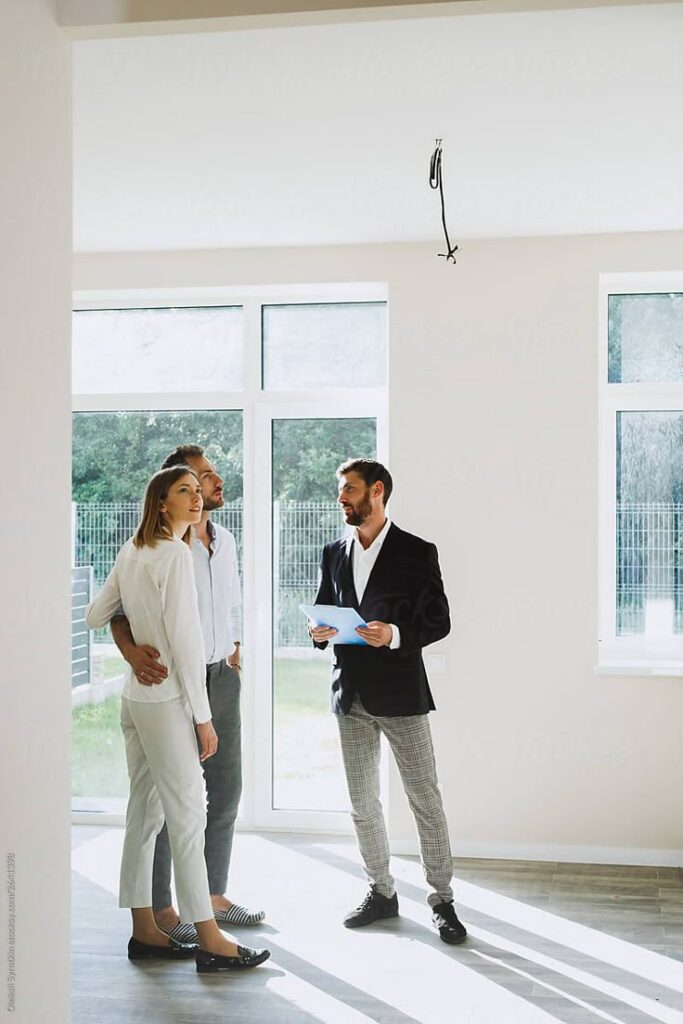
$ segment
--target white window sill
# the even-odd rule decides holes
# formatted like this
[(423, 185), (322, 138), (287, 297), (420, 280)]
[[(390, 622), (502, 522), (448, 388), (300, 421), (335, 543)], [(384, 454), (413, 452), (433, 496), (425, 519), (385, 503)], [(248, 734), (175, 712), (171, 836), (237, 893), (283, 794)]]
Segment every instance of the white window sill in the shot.
[(642, 677), (655, 676), (670, 676), (674, 677), (683, 676), (683, 661), (644, 661), (622, 659), (611, 661), (604, 661), (594, 667), (594, 674), (599, 675), (624, 676), (638, 676)]

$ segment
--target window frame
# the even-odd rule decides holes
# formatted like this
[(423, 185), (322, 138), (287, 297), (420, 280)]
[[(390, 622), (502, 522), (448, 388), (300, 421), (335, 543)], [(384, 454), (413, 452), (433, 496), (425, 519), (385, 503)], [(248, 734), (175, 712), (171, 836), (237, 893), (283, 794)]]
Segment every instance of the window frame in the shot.
[(616, 535), (616, 428), (618, 413), (636, 411), (662, 411), (683, 412), (683, 383), (610, 383), (608, 377), (609, 359), (608, 310), (609, 297), (615, 295), (683, 293), (683, 272), (677, 273), (650, 273), (602, 274), (599, 280), (599, 602), (598, 663), (595, 670), (600, 674), (683, 675), (683, 634), (673, 638), (647, 638), (643, 636), (618, 636), (616, 632), (616, 568), (617, 564)]

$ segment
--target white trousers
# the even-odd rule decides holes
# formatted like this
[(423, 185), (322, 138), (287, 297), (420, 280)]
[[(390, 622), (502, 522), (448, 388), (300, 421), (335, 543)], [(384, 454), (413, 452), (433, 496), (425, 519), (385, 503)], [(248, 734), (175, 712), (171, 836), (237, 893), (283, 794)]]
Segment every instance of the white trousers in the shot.
[(213, 919), (204, 854), (204, 835), (206, 824), (206, 797), (192, 716), (184, 696), (162, 702), (139, 702), (122, 698), (121, 725), (124, 737), (130, 786), (121, 869), (119, 907), (139, 908), (152, 906), (152, 874), (156, 838), (166, 819), (173, 862), (179, 913), (182, 921), (205, 921)]

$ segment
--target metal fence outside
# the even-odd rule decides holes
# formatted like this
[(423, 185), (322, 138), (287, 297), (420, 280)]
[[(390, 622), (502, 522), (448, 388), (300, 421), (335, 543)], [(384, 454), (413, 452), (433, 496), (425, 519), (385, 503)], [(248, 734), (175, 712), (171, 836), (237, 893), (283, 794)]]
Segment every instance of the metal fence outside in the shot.
[(274, 502), (274, 537), (278, 537), (278, 543), (274, 545), (273, 587), (274, 619), (276, 625), (277, 647), (310, 647), (306, 620), (298, 607), (301, 603), (312, 604), (316, 593), (321, 552), (325, 545), (341, 536), (343, 528), (339, 507), (335, 502)]
[[(89, 503), (74, 503), (74, 566), (93, 566), (95, 592), (103, 584), (121, 547), (134, 533), (140, 520), (142, 502), (93, 502)], [(211, 518), (232, 532), (235, 537), (241, 566), (242, 556), (243, 520), (242, 500), (238, 499), (213, 512)], [(95, 643), (111, 643), (109, 628), (94, 631)]]
[[(95, 587), (101, 586), (109, 572), (121, 547), (134, 533), (140, 520), (142, 502), (75, 503), (74, 525), (75, 535), (74, 546), (76, 566), (89, 565), (93, 566)], [(243, 525), (242, 499), (238, 499), (211, 513), (212, 519), (230, 530), (235, 536), (241, 565)]]
[[(616, 513), (617, 547), (617, 635), (644, 633), (647, 601), (659, 599), (672, 601), (674, 610), (673, 630), (683, 633), (683, 504), (665, 503), (618, 503)], [(340, 536), (343, 528), (336, 502), (281, 501), (274, 503), (273, 518), (274, 535), (279, 540), (274, 546), (274, 620), (276, 624), (276, 645), (280, 647), (309, 646), (306, 624), (298, 605), (311, 602), (315, 594), (320, 554), (324, 545)], [(75, 506), (75, 566), (93, 566), (95, 588), (104, 581), (120, 548), (133, 533), (139, 520), (141, 503), (84, 503)], [(241, 566), (243, 537), (243, 509), (241, 498), (212, 513), (212, 518), (234, 534)], [(96, 631), (95, 641), (109, 642), (108, 630)]]
[(72, 567), (71, 576), (71, 613), (72, 687), (90, 685), (92, 670), (92, 653), (93, 639), (85, 621), (85, 609), (92, 598), (93, 586), (91, 566)]
[(683, 632), (683, 504), (667, 503), (618, 503), (616, 513), (617, 547), (617, 635), (640, 634), (645, 632), (647, 601), (670, 601), (673, 606), (673, 629), (675, 633)]
[[(280, 647), (310, 646), (306, 622), (299, 608), (299, 603), (311, 603), (315, 594), (320, 554), (324, 545), (339, 536), (343, 530), (339, 509), (335, 502), (291, 502), (274, 502), (273, 518), (274, 534), (279, 540), (274, 546), (274, 580), (280, 583), (274, 587), (274, 620), (277, 625), (276, 644)], [(75, 566), (93, 566), (95, 589), (101, 586), (109, 572), (121, 547), (133, 534), (140, 518), (141, 503), (79, 503), (74, 506), (74, 556)], [(232, 532), (235, 537), (241, 567), (243, 543), (243, 507), (240, 499), (210, 513), (212, 519)], [(95, 642), (111, 642), (108, 628), (95, 633)]]

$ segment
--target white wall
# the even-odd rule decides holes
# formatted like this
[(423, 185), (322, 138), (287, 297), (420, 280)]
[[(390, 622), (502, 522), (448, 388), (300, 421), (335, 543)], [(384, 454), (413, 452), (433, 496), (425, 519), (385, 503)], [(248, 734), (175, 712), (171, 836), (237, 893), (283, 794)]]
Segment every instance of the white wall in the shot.
[[(597, 518), (598, 274), (604, 272), (682, 270), (683, 234), (666, 234), (496, 240), (465, 243), (456, 268), (435, 257), (441, 244), (310, 249), (77, 256), (74, 285), (80, 289), (364, 281), (388, 281), (391, 325), (390, 426), (391, 468), (397, 482), (392, 514), (405, 527), (437, 541), (453, 612), (453, 633), (441, 647), (448, 671), (432, 677), (439, 711), (432, 718), (440, 770), (456, 853), (675, 863), (683, 854), (680, 796), (683, 768), (683, 679), (595, 677), (597, 614)], [(394, 777), (390, 824), (398, 845), (412, 839), (412, 824)]]
[[(70, 445), (69, 315), (71, 278), (70, 53), (56, 24), (54, 4), (44, 0), (2, 3), (0, 41), (0, 135), (3, 155), (0, 194), (0, 426), (4, 455), (0, 473), (1, 671), (0, 752), (2, 779), (0, 810), (0, 1014), (18, 1022), (64, 1024), (68, 1019), (68, 951), (70, 655), (69, 554), (70, 504), (69, 457)], [(16, 999), (12, 1008), (8, 958), (12, 922), (16, 937)], [(16, 922), (10, 921), (7, 856), (15, 858)], [(36, 954), (45, 951), (37, 969)]]

